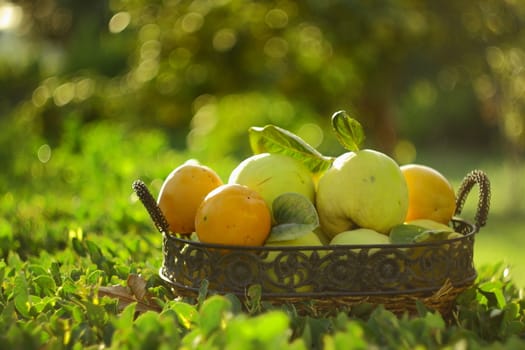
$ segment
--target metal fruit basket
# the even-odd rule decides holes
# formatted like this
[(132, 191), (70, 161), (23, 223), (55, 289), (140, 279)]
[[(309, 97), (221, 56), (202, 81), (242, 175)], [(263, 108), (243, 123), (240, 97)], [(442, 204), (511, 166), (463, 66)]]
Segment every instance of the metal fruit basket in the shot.
[[(473, 261), (475, 236), (485, 224), (488, 215), (490, 198), (490, 183), (485, 173), (479, 170), (474, 170), (466, 175), (457, 193), (456, 214), (452, 222), (454, 229), (463, 235), (453, 239), (412, 244), (390, 244), (323, 246), (242, 247), (200, 243), (169, 232), (167, 222), (145, 184), (141, 180), (134, 181), (133, 188), (148, 211), (156, 227), (163, 236), (163, 264), (159, 272), (160, 276), (172, 289), (177, 296), (196, 297), (204, 281), (208, 281), (208, 292), (223, 294), (232, 293), (244, 299), (250, 286), (261, 285), (261, 300), (275, 304), (293, 304), (298, 311), (312, 315), (325, 315), (352, 308), (363, 303), (381, 305), (396, 313), (415, 313), (418, 300), (429, 308), (449, 315), (459, 293), (472, 285), (477, 276)], [(479, 188), (478, 208), (473, 222), (466, 221), (459, 216), (469, 193), (476, 183)]]

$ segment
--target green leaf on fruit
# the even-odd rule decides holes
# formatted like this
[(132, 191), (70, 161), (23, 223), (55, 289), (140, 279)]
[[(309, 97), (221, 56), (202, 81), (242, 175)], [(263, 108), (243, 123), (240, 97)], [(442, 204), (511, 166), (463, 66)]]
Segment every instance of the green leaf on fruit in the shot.
[(391, 243), (396, 244), (409, 244), (415, 242), (415, 238), (423, 233), (426, 229), (420, 226), (407, 224), (401, 224), (393, 227), (390, 232), (389, 235)]
[(393, 227), (390, 232), (389, 235), (391, 243), (396, 244), (406, 244), (427, 242), (430, 241), (443, 240), (447, 239), (451, 232), (450, 230), (440, 229), (429, 229), (421, 226), (408, 224), (401, 224)]
[(362, 126), (357, 120), (353, 118), (345, 111), (338, 111), (332, 115), (331, 122), (332, 127), (337, 139), (341, 144), (344, 148), (350, 151), (358, 151), (363, 143), (365, 138), (365, 134)]
[(272, 228), (267, 242), (271, 242), (284, 241), (296, 239), (316, 229), (319, 225), (319, 220), (317, 212), (314, 206), (308, 198), (301, 194), (293, 192), (289, 192), (276, 197), (272, 204), (272, 211), (276, 223)]
[(271, 124), (263, 127), (252, 127), (248, 129), (251, 149), (256, 154), (268, 152), (269, 153), (275, 153), (287, 155), (305, 164), (313, 174), (323, 172), (331, 166), (333, 158), (325, 156), (298, 136), (287, 130)]

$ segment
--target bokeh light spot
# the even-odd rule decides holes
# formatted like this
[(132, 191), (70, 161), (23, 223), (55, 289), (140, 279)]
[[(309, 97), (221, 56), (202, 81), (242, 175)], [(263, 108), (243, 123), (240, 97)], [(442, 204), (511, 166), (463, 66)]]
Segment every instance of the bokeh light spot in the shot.
[(510, 49), (509, 54), (509, 62), (514, 73), (522, 72), (524, 70), (525, 66), (525, 53), (521, 48), (517, 48), (515, 47)]
[(264, 50), (265, 54), (270, 57), (280, 59), (278, 58), (283, 58), (287, 55), (288, 51), (288, 42), (282, 38), (278, 37), (272, 37), (265, 43)]
[(201, 133), (205, 134), (210, 132), (214, 128), (217, 123), (217, 108), (216, 104), (210, 103), (212, 104), (207, 104), (201, 107), (197, 112), (192, 119), (191, 123), (192, 129), (197, 129)]
[(161, 29), (158, 25), (154, 23), (144, 25), (140, 30), (139, 33), (139, 37), (140, 41), (145, 42), (149, 40), (157, 40), (159, 37), (161, 33)]
[(454, 68), (445, 68), (438, 73), (438, 84), (442, 89), (447, 90), (454, 90), (456, 86), (459, 81), (460, 77), (458, 70)]
[(437, 92), (435, 88), (431, 82), (427, 80), (421, 80), (415, 84), (413, 90), (414, 102), (418, 105), (422, 107), (427, 107), (432, 106), (435, 102), (437, 98)]
[(503, 52), (499, 47), (492, 46), (486, 49), (486, 57), (487, 61), (491, 67), (495, 70), (499, 71), (503, 69), (505, 64), (505, 56)]
[(159, 66), (157, 60), (152, 59), (148, 59), (142, 61), (135, 72), (135, 78), (139, 83), (143, 83), (151, 80), (158, 74)]
[(93, 79), (89, 78), (85, 78), (80, 80), (76, 83), (75, 90), (75, 95), (78, 100), (85, 100), (92, 96), (95, 90), (95, 83)]
[(479, 77), (474, 81), (474, 89), (476, 93), (476, 94), (480, 100), (485, 100), (490, 98), (493, 97), (496, 92), (496, 89), (490, 77), (486, 75), (483, 75)]
[(399, 164), (407, 164), (412, 163), (415, 161), (417, 153), (416, 148), (414, 144), (408, 140), (399, 140), (395, 146), (393, 154), (394, 157)]
[(192, 52), (185, 48), (177, 48), (173, 50), (172, 50), (169, 55), (169, 61), (170, 67), (177, 69), (178, 68), (186, 66), (190, 61), (192, 56)]
[(271, 122), (277, 125), (284, 125), (290, 122), (293, 117), (295, 113), (294, 107), (288, 100), (280, 98), (276, 98), (268, 101), (267, 105), (269, 110), (268, 113), (268, 117)]
[(47, 86), (42, 85), (35, 89), (32, 95), (32, 100), (33, 104), (37, 107), (42, 107), (47, 101), (51, 96), (50, 92)]
[(51, 148), (48, 144), (44, 144), (40, 146), (37, 152), (37, 156), (40, 162), (45, 163), (46, 163), (50, 160), (51, 156)]
[(474, 34), (480, 31), (482, 27), (482, 21), (478, 13), (474, 12), (475, 11), (470, 11), (462, 14), (462, 22), (464, 27), (469, 33)]
[(322, 31), (316, 26), (308, 24), (303, 24), (300, 33), (300, 43), (303, 50), (308, 50), (310, 54), (318, 54), (322, 49), (322, 37), (323, 39)]
[(54, 101), (57, 106), (63, 106), (67, 104), (72, 101), (75, 96), (75, 86), (73, 83), (69, 82), (61, 85), (56, 88), (54, 92), (53, 97)]
[(141, 47), (140, 52), (141, 59), (145, 60), (150, 59), (156, 59), (159, 55), (161, 51), (161, 45), (159, 41), (157, 40), (149, 40), (145, 42), (144, 42)]
[(322, 142), (324, 138), (324, 134), (321, 128), (317, 124), (311, 123), (306, 123), (301, 126), (297, 132), (297, 135), (310, 145), (315, 148), (319, 146)]
[(130, 13), (122, 11), (124, 12), (119, 12), (114, 15), (110, 20), (108, 26), (110, 32), (113, 33), (119, 33), (123, 31), (130, 23), (131, 18)]
[(204, 17), (199, 13), (195, 12), (191, 12), (184, 16), (181, 23), (183, 31), (184, 31), (188, 33), (192, 33), (198, 31), (202, 26), (204, 22)]
[(287, 26), (288, 22), (288, 14), (284, 11), (281, 9), (279, 9), (275, 8), (277, 9), (272, 9), (268, 11), (265, 17), (265, 21), (267, 25), (271, 28), (283, 28)]
[(188, 83), (192, 84), (197, 85), (202, 83), (207, 79), (208, 73), (207, 67), (205, 65), (197, 64), (192, 64), (187, 68), (186, 73), (186, 79)]
[(237, 41), (237, 37), (235, 32), (231, 29), (226, 28), (218, 31), (214, 36), (213, 41), (213, 45), (214, 49), (220, 52), (224, 52), (229, 50), (235, 45)]
[(406, 16), (406, 24), (408, 28), (412, 33), (416, 34), (420, 34), (425, 32), (427, 28), (427, 20), (423, 14), (418, 11), (407, 11)]

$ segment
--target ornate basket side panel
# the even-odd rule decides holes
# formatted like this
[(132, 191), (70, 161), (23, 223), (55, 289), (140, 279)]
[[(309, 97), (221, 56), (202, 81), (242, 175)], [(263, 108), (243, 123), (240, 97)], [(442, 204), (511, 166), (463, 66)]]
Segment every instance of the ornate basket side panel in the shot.
[(164, 262), (162, 273), (166, 279), (182, 288), (197, 290), (205, 278), (209, 283), (210, 290), (220, 293), (233, 293), (244, 295), (248, 287), (255, 284), (260, 284), (264, 295), (273, 296), (358, 295), (409, 293), (439, 290), (448, 279), (454, 285), (462, 286), (471, 283), (477, 275), (472, 262), (473, 254), (474, 236), (472, 231), (463, 237), (444, 242), (436, 242), (413, 246), (357, 246), (281, 248), (263, 249), (236, 248), (220, 249), (203, 244), (189, 241), (166, 234), (164, 238)]

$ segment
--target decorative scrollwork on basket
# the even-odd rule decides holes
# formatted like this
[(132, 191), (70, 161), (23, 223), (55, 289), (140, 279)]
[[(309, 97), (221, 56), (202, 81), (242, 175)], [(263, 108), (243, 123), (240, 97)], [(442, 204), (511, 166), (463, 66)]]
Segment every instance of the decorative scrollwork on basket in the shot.
[(414, 250), (418, 256), (415, 259), (415, 263), (412, 270), (417, 273), (418, 280), (423, 282), (425, 284), (434, 284), (437, 282), (443, 281), (449, 274), (451, 262), (454, 258), (455, 253), (451, 251), (447, 245), (438, 245), (440, 246), (427, 247), (420, 249), (415, 248)]
[(164, 242), (167, 253), (163, 271), (171, 272), (165, 276), (166, 280), (198, 289), (203, 279), (208, 280), (210, 287), (217, 292), (243, 294), (250, 285), (261, 284), (264, 295), (319, 295), (336, 292), (342, 295), (375, 294), (386, 294), (401, 290), (433, 290), (440, 287), (448, 279), (459, 285), (471, 282), (477, 276), (471, 260), (474, 241), (470, 237), (472, 233), (444, 244), (434, 242), (427, 244), (391, 246), (376, 245), (345, 247), (302, 247), (298, 249), (287, 248), (267, 250), (262, 247), (241, 247), (221, 249), (167, 234)]
[(256, 254), (236, 251), (227, 253), (217, 260), (217, 265), (222, 273), (218, 274), (219, 277), (217, 282), (221, 283), (222, 287), (235, 292), (244, 292), (248, 286), (259, 283), (260, 269), (260, 260)]
[(347, 291), (358, 286), (355, 285), (359, 282), (360, 268), (359, 259), (355, 253), (351, 251), (346, 251), (338, 249), (333, 249), (335, 250), (329, 253), (324, 257), (322, 266), (323, 272), (321, 279), (323, 288), (336, 291)]
[(370, 275), (372, 278), (368, 279), (368, 290), (384, 291), (397, 289), (401, 285), (406, 285), (408, 281), (407, 259), (406, 255), (402, 250), (396, 249), (387, 249), (384, 252), (373, 254), (370, 258), (367, 264)]
[(313, 290), (314, 286), (317, 282), (315, 268), (318, 264), (319, 258), (318, 252), (314, 251), (307, 252), (300, 250), (290, 250), (286, 251), (270, 251), (264, 254), (264, 269), (260, 279), (264, 290), (280, 292), (309, 291)]

